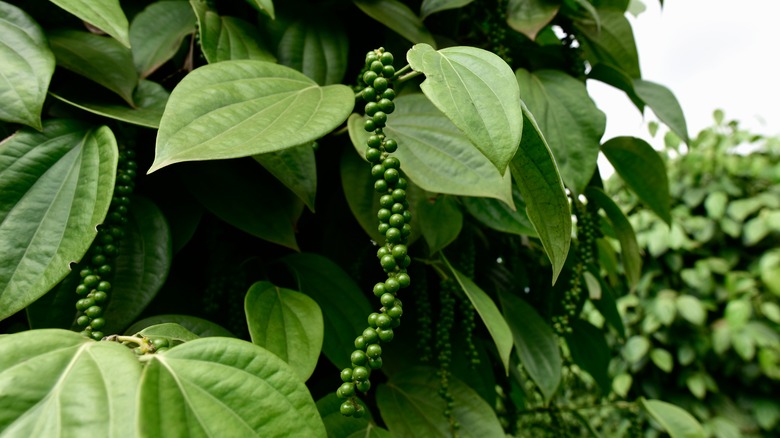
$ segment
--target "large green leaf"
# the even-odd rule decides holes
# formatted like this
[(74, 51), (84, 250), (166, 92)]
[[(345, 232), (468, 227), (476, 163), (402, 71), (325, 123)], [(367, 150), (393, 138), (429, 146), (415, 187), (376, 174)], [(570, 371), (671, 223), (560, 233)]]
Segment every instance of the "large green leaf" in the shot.
[[(453, 123), (422, 94), (411, 94), (398, 97), (395, 101), (396, 109), (389, 118), (385, 133), (398, 142), (399, 146), (395, 154), (401, 162), (402, 170), (415, 184), (429, 192), (466, 196), (489, 197), (499, 199), (512, 207), (511, 180), (509, 175), (502, 175), (483, 154), (479, 152)], [(358, 115), (351, 115), (348, 126), (350, 137), (356, 149), (362, 156), (366, 149), (366, 141), (369, 135), (363, 128), (363, 118)]]
[(134, 64), (131, 51), (112, 38), (82, 31), (70, 30), (57, 30), (48, 32), (51, 48), (56, 57), (57, 65), (74, 72), (116, 93), (130, 105), (134, 105), (133, 94), (139, 80)]
[(535, 39), (539, 31), (543, 29), (557, 14), (561, 6), (561, 0), (508, 0), (506, 8), (507, 21), (510, 27), (519, 32), (527, 36), (531, 41)]
[(25, 308), (28, 323), (31, 329), (54, 328), (67, 329), (73, 329), (77, 315), (75, 304), (81, 297), (75, 294), (76, 287), (80, 284), (82, 279), (79, 274), (79, 269), (74, 269), (55, 287)]
[(125, 46), (129, 48), (130, 44), (127, 19), (121, 8), (119, 0), (103, 0), (96, 2), (93, 0), (50, 0), (56, 5), (95, 27), (112, 36)]
[[(340, 413), (340, 406), (344, 401), (338, 398), (335, 392), (331, 392), (316, 402), (318, 410), (322, 418), (328, 433), (328, 438), (391, 438), (392, 436), (387, 430), (377, 426), (370, 416), (370, 410), (363, 404), (367, 416), (359, 418), (350, 417), (346, 417)], [(362, 403), (359, 399), (357, 402)]]
[(686, 143), (690, 143), (685, 117), (679, 103), (673, 93), (667, 88), (659, 84), (639, 79), (633, 79), (633, 87), (635, 92), (653, 111), (660, 121), (664, 123)]
[(326, 432), (310, 394), (304, 384), (288, 365), (269, 351), (247, 342), (230, 338), (200, 338), (180, 345), (162, 354), (154, 354), (144, 369), (138, 399), (141, 436), (201, 436), (326, 437)]
[(141, 375), (141, 365), (129, 349), (116, 343), (92, 341), (74, 332), (55, 329), (25, 331), (0, 338), (0, 411), (0, 435), (11, 437), (97, 436), (106, 437), (136, 436), (136, 423), (135, 415), (138, 383)]
[(124, 229), (125, 233), (119, 244), (119, 253), (114, 262), (113, 277), (109, 304), (105, 307), (104, 317), (106, 321), (104, 333), (118, 333), (125, 329), (137, 318), (156, 295), (165, 282), (172, 263), (172, 237), (166, 220), (159, 208), (151, 201), (142, 197), (133, 197), (129, 210), (129, 220)]
[(158, 83), (142, 79), (133, 93), (134, 108), (121, 101), (114, 102), (113, 96), (100, 96), (86, 95), (82, 89), (76, 89), (69, 87), (49, 93), (54, 97), (74, 106), (101, 116), (145, 127), (158, 128), (169, 96), (168, 91)]
[(420, 12), (420, 19), (424, 20), (431, 14), (445, 10), (459, 8), (460, 8), (469, 4), (474, 0), (423, 0)]
[(346, 120), (354, 105), (354, 94), (349, 87), (342, 85), (319, 86), (307, 76), (288, 67), (261, 61), (241, 60), (220, 62), (201, 67), (188, 74), (173, 90), (162, 118), (157, 138), (155, 160), (149, 173), (176, 162), (232, 158), (253, 155), (280, 150), (310, 142), (323, 136)]
[(403, 3), (397, 0), (353, 0), (353, 3), (367, 15), (389, 28), (408, 40), (413, 43), (425, 43), (435, 47), (436, 44), (434, 38), (414, 12), (407, 6)]
[(451, 47), (437, 51), (427, 44), (417, 44), (407, 52), (407, 60), (414, 70), (425, 74), (426, 78), (420, 86), (422, 90), (429, 98), (503, 174), (519, 145), (522, 131), (522, 113), (519, 88), (510, 67), (496, 54), (479, 48), (459, 46)]
[(644, 111), (645, 103), (636, 93), (634, 89), (634, 80), (625, 73), (616, 67), (602, 62), (593, 66), (588, 74), (588, 78), (598, 80), (621, 90), (625, 92), (627, 96), (631, 100), (641, 113)]
[(529, 218), (526, 209), (526, 205), (520, 194), (519, 188), (513, 189), (513, 198), (516, 210), (511, 209), (508, 205), (495, 199), (468, 197), (461, 198), (461, 201), (468, 213), (484, 225), (495, 230), (522, 236), (539, 237)]
[(460, 286), (487, 328), (496, 346), (501, 362), (508, 375), (510, 355), (513, 345), (513, 340), (512, 331), (493, 300), (469, 278), (453, 268), (447, 259), (442, 254), (442, 258), (448, 269)]
[(275, 19), (275, 11), (274, 6), (272, 0), (245, 0), (249, 3), (256, 9), (265, 15), (271, 18), (271, 19)]
[(205, 14), (205, 23), (201, 28), (201, 47), (208, 62), (213, 63), (223, 61), (244, 59), (274, 62), (275, 58), (268, 49), (260, 44), (262, 39), (257, 29), (246, 21), (231, 16), (221, 16), (208, 10)]
[(597, 205), (603, 209), (616, 234), (621, 246), (621, 252), (623, 264), (626, 276), (632, 288), (636, 287), (641, 275), (641, 268), (642, 262), (641, 255), (634, 230), (630, 223), (621, 209), (602, 189), (595, 187), (588, 187), (585, 194), (587, 198), (593, 200)]
[(309, 143), (279, 151), (256, 155), (252, 157), (302, 200), (310, 210), (314, 211), (317, 186), (317, 180), (316, 163), (313, 144)]
[(571, 322), (572, 333), (566, 334), (566, 340), (573, 360), (578, 366), (591, 375), (605, 395), (611, 391), (611, 380), (608, 373), (609, 364), (611, 357), (611, 352), (606, 340), (603, 332), (588, 322), (580, 319), (576, 319)]
[(562, 363), (557, 339), (551, 327), (538, 313), (534, 308), (522, 299), (510, 293), (501, 293), (500, 299), (503, 310), (504, 318), (508, 323), (513, 335), (514, 344), (522, 365), (540, 390), (546, 401), (550, 400), (555, 393), (560, 383)]
[(669, 403), (659, 400), (648, 400), (640, 398), (642, 407), (657, 421), (662, 425), (671, 438), (703, 438), (706, 436), (701, 426), (698, 422), (692, 415), (681, 408)]
[(224, 221), (256, 237), (293, 249), (298, 249), (294, 227), (303, 207), (298, 197), (282, 186), (280, 182), (264, 171), (256, 162), (249, 160), (221, 160), (223, 161), (187, 163), (179, 169), (181, 177), (194, 197), (210, 211)]
[(262, 347), (275, 354), (289, 364), (302, 381), (307, 381), (316, 367), (323, 341), (323, 317), (319, 305), (311, 298), (300, 292), (278, 287), (267, 281), (253, 283), (245, 296), (245, 309), (249, 331), (253, 343)]
[(419, 219), (418, 223), (423, 237), (428, 245), (430, 253), (435, 253), (443, 249), (457, 238), (463, 226), (463, 215), (455, 199), (448, 196), (439, 196), (428, 200), (423, 200), (415, 205), (417, 208), (415, 212)]
[(563, 179), (567, 186), (577, 194), (582, 193), (590, 180), (596, 168), (600, 142), (606, 126), (606, 118), (603, 112), (599, 110), (589, 96), (584, 83), (562, 72), (553, 70), (541, 70), (531, 73), (523, 69), (517, 69), (516, 76), (522, 97), (537, 123), (556, 159)]
[(278, 57), (280, 63), (302, 72), (319, 84), (324, 85), (341, 83), (347, 68), (349, 42), (345, 29), (336, 16), (318, 16), (313, 19), (300, 19), (288, 25), (285, 29), (278, 46)]
[(596, 65), (602, 63), (608, 64), (627, 74), (630, 78), (637, 79), (641, 76), (636, 45), (631, 26), (626, 17), (624, 11), (612, 8), (597, 8), (600, 27), (596, 21), (588, 19), (574, 20), (575, 28), (578, 32), (578, 38), (591, 65)]
[(665, 222), (671, 225), (671, 217), (669, 185), (665, 164), (658, 153), (646, 141), (633, 137), (616, 137), (608, 141), (601, 146), (602, 151), (619, 175), (636, 195)]
[[(388, 382), (377, 389), (377, 404), (382, 417), (393, 435), (399, 437), (447, 438), (452, 436), (447, 416), (442, 415), (446, 407), (446, 403), (438, 394), (440, 383), (436, 369), (425, 367), (416, 367), (394, 374)], [(449, 376), (448, 387), (454, 401), (451, 413), (460, 426), (457, 436), (465, 438), (504, 437), (505, 433), (492, 407), (485, 402), (474, 390), (453, 376)]]
[(151, 4), (133, 18), (129, 31), (134, 63), (137, 71), (142, 78), (146, 77), (174, 56), (180, 48), (185, 37), (196, 31), (196, 17), (190, 4), (185, 1), (159, 1)]
[(4, 102), (0, 108), (0, 120), (25, 124), (41, 131), (41, 113), (46, 94), (55, 66), (55, 58), (48, 46), (46, 37), (37, 23), (22, 10), (8, 3), (0, 2), (0, 101)]
[[(350, 355), (354, 349), (353, 341), (366, 327), (366, 317), (372, 310), (372, 306), (352, 278), (333, 262), (325, 257), (314, 254), (300, 253), (285, 257), (281, 261), (295, 276), (298, 283), (298, 290), (313, 298), (319, 305), (322, 310), (324, 321), (324, 338), (321, 351), (339, 368), (350, 367)], [(349, 302), (348, 306), (342, 305)]]
[(43, 133), (24, 129), (0, 143), (0, 251), (3, 255), (0, 265), (0, 321), (22, 309), (43, 295), (68, 274), (70, 263), (80, 260), (97, 234), (96, 226), (103, 221), (112, 198), (118, 154), (116, 141), (110, 129), (103, 127), (95, 129), (72, 121), (50, 120), (43, 123)]
[(210, 321), (201, 318), (185, 315), (167, 314), (169, 315), (159, 315), (145, 318), (137, 322), (127, 329), (125, 333), (129, 335), (133, 335), (142, 331), (148, 327), (161, 324), (174, 323), (183, 327), (200, 337), (209, 337), (213, 336), (226, 337), (233, 337), (234, 335), (224, 328)]
[(510, 165), (512, 174), (525, 202), (528, 216), (535, 229), (552, 264), (553, 270), (553, 283), (556, 281), (566, 260), (571, 242), (571, 214), (568, 199), (552, 153), (532, 114), (524, 106), (523, 141)]

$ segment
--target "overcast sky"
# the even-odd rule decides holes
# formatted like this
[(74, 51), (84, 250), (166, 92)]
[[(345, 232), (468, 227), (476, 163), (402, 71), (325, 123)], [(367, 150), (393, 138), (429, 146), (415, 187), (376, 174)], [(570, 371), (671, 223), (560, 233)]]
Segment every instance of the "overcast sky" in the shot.
[[(778, 49), (778, 19), (780, 15), (780, 0), (666, 0), (662, 10), (658, 0), (643, 0), (647, 9), (637, 18), (629, 17), (635, 33), (643, 79), (663, 84), (672, 90), (680, 102), (688, 124), (689, 134), (693, 137), (702, 129), (712, 124), (712, 113), (716, 108), (724, 109), (727, 120), (736, 119), (745, 127), (762, 134), (775, 135), (780, 134), (780, 53)], [(648, 139), (645, 121), (656, 119), (648, 109), (644, 118), (622, 92), (595, 81), (588, 81), (588, 87), (596, 103), (607, 115), (607, 130), (604, 140), (621, 135), (632, 135)]]

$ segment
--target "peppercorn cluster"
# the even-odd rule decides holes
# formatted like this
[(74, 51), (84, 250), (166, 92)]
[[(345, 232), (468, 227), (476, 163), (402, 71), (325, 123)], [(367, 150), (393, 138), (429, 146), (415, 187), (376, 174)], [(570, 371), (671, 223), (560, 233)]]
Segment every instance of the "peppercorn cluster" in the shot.
[(390, 87), (390, 81), (395, 73), (392, 54), (380, 48), (367, 53), (362, 81), (365, 86), (360, 92), (360, 96), (365, 102), (365, 113), (368, 117), (364, 125), (365, 130), (373, 134), (368, 137), (365, 158), (372, 166), (370, 171), (374, 184), (374, 189), (379, 195), (378, 230), (385, 238), (385, 243), (377, 250), (377, 257), (382, 268), (387, 275), (387, 279), (374, 285), (373, 294), (380, 299), (381, 308), (368, 316), (368, 327), (354, 341), (355, 350), (351, 354), (351, 366), (341, 371), (342, 384), (337, 391), (337, 396), (344, 400), (340, 408), (342, 415), (360, 417), (364, 415), (364, 408), (357, 401), (356, 392), (366, 392), (371, 388), (370, 377), (371, 371), (382, 367), (382, 344), (391, 341), (394, 335), (393, 329), (399, 325), (403, 310), (401, 301), (396, 296), (400, 289), (408, 287), (411, 283), (407, 268), (411, 262), (406, 243), (411, 231), (409, 205), (406, 194), (408, 182), (400, 173), (400, 160), (389, 155), (397, 150), (397, 142), (384, 134), (388, 114), (394, 111), (395, 92)]

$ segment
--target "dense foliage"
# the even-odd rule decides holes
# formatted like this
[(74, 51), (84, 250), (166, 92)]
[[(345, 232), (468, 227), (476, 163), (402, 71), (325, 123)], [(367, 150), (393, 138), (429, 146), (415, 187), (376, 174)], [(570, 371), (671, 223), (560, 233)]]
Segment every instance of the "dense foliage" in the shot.
[[(623, 325), (617, 299), (636, 290), (651, 298), (633, 226), (603, 187), (595, 159), (603, 151), (637, 199), (665, 223), (673, 223), (664, 161), (646, 142), (629, 136), (602, 141), (606, 117), (588, 96), (585, 79), (599, 80), (623, 90), (640, 111), (648, 107), (683, 141), (688, 142), (684, 117), (670, 90), (642, 78), (625, 0), (500, 0), (208, 1), (28, 0), (0, 3), (0, 126), (6, 135), (0, 146), (0, 389), (0, 433), (4, 436), (487, 436), (632, 432), (655, 428), (677, 436), (704, 436), (700, 424), (662, 391), (613, 390), (609, 341), (637, 335), (637, 327)], [(609, 409), (616, 420), (597, 425), (587, 409)], [(606, 322), (600, 328), (579, 316), (586, 305)], [(592, 391), (580, 407), (570, 403), (584, 387)], [(772, 346), (753, 343), (760, 357), (777, 353)]]

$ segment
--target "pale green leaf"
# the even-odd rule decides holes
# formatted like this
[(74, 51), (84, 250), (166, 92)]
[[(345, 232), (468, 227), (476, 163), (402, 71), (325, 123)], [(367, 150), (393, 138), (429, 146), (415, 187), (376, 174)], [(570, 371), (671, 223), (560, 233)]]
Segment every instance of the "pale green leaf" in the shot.
[(629, 284), (632, 288), (636, 287), (641, 275), (642, 261), (640, 250), (634, 230), (630, 223), (621, 209), (602, 189), (595, 187), (589, 187), (586, 191), (586, 197), (593, 200), (597, 205), (603, 209), (621, 245), (621, 253), (623, 265)]
[(627, 361), (631, 364), (635, 364), (644, 358), (650, 350), (651, 344), (649, 340), (645, 337), (640, 335), (635, 335), (628, 339), (622, 350), (622, 354), (626, 361)]
[(726, 211), (726, 208), (728, 204), (728, 194), (722, 191), (716, 191), (709, 193), (705, 199), (704, 205), (708, 216), (713, 219), (722, 219)]
[(768, 290), (776, 296), (780, 296), (780, 250), (771, 250), (764, 253), (759, 261), (759, 272), (761, 280)]
[(457, 238), (463, 226), (463, 215), (455, 199), (448, 196), (439, 196), (434, 198), (422, 201), (416, 204), (415, 214), (418, 215), (422, 235), (428, 245), (429, 251), (432, 254), (437, 252), (443, 249)]
[(561, 6), (560, 0), (508, 0), (506, 7), (506, 12), (507, 22), (511, 28), (525, 35), (531, 40), (535, 40), (537, 35), (557, 14)]
[(302, 381), (307, 381), (316, 367), (323, 341), (323, 317), (319, 305), (311, 298), (300, 292), (278, 287), (267, 281), (253, 283), (247, 293), (245, 299), (245, 312), (250, 335), (253, 343), (262, 347), (273, 353), (289, 364)]
[(703, 429), (693, 416), (684, 410), (672, 404), (658, 400), (648, 400), (640, 398), (641, 405), (652, 417), (662, 425), (671, 438), (704, 438), (705, 436)]
[(707, 315), (706, 309), (699, 299), (690, 295), (680, 295), (677, 299), (676, 303), (679, 314), (693, 325), (702, 326), (706, 323)]
[(126, 47), (131, 48), (128, 32), (128, 21), (124, 13), (121, 8), (119, 0), (103, 0), (99, 1), (89, 0), (51, 0), (51, 2), (82, 20), (110, 35), (116, 39)]
[(245, 0), (248, 2), (255, 8), (262, 13), (272, 19), (275, 19), (275, 11), (274, 6), (272, 0)]
[(191, 341), (199, 338), (199, 336), (178, 323), (162, 323), (160, 324), (152, 325), (138, 332), (138, 334), (155, 339), (158, 338), (163, 338), (173, 342), (181, 343)]
[(210, 321), (197, 317), (186, 315), (166, 314), (168, 315), (159, 315), (146, 318), (138, 321), (126, 330), (125, 334), (133, 335), (142, 331), (146, 328), (156, 325), (168, 323), (174, 323), (181, 326), (200, 337), (209, 337), (213, 336), (228, 337), (233, 337), (234, 335), (224, 328)]
[(185, 1), (158, 1), (148, 6), (134, 17), (130, 25), (129, 32), (134, 63), (141, 78), (145, 78), (174, 56), (180, 48), (185, 37), (196, 31), (196, 17), (190, 4)]
[(655, 365), (664, 372), (669, 373), (672, 371), (674, 365), (674, 361), (672, 356), (670, 352), (664, 349), (659, 348), (655, 348), (650, 351), (650, 358)]
[(322, 17), (318, 16), (313, 19), (300, 19), (286, 26), (278, 46), (278, 57), (280, 63), (302, 72), (319, 84), (324, 85), (341, 83), (347, 70), (349, 40), (347, 36), (345, 27), (341, 24), (336, 16)]
[(55, 58), (48, 45), (46, 37), (38, 24), (20, 8), (4, 2), (0, 2), (0, 102), (0, 120), (28, 125), (41, 131), (41, 113), (46, 94), (55, 66)]
[(423, 0), (420, 12), (420, 19), (425, 20), (430, 15), (444, 10), (460, 8), (473, 2), (473, 0)]
[(97, 234), (97, 225), (103, 221), (112, 198), (118, 154), (116, 140), (108, 127), (92, 128), (72, 121), (50, 120), (43, 124), (43, 132), (24, 129), (0, 143), (0, 251), (3, 255), (0, 265), (0, 321), (22, 309), (43, 295), (68, 274), (70, 263), (80, 260)]
[(317, 179), (316, 164), (313, 144), (308, 143), (279, 151), (256, 155), (252, 157), (302, 200), (313, 213), (315, 206), (315, 199), (317, 188)]
[(613, 379), (612, 388), (615, 393), (621, 397), (626, 397), (631, 387), (633, 382), (633, 378), (630, 374), (626, 373), (622, 373), (618, 375)]
[(397, 0), (353, 0), (353, 3), (367, 15), (387, 27), (394, 31), (406, 39), (413, 43), (424, 43), (435, 47), (436, 43), (432, 35), (424, 25), (421, 19), (407, 6), (403, 3)]
[(653, 111), (660, 121), (665, 124), (686, 143), (690, 143), (687, 127), (684, 115), (679, 103), (673, 93), (667, 88), (659, 84), (639, 79), (634, 79), (633, 82), (634, 91)]
[(479, 48), (460, 46), (437, 50), (426, 44), (417, 44), (407, 52), (407, 59), (413, 70), (424, 73), (426, 78), (420, 86), (422, 90), (435, 106), (441, 110), (491, 162), (503, 174), (519, 146), (522, 130), (522, 112), (519, 88), (510, 67), (496, 54)]
[(288, 67), (261, 61), (242, 60), (238, 61), (226, 61), (201, 67), (188, 74), (173, 90), (162, 118), (157, 138), (155, 160), (149, 173), (176, 162), (233, 158), (281, 150), (316, 140), (331, 131), (347, 119), (354, 105), (354, 94), (349, 87), (342, 85), (319, 86), (303, 74)]

